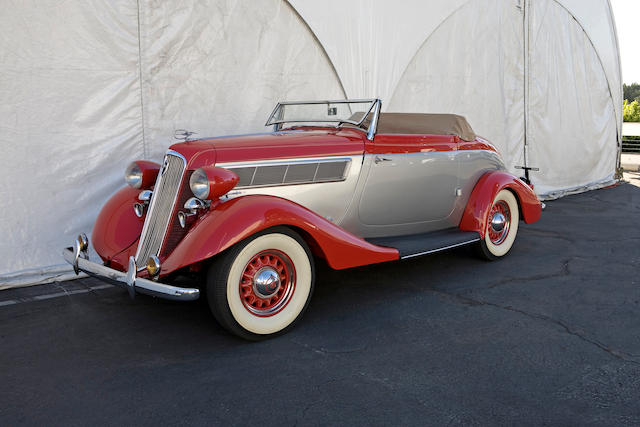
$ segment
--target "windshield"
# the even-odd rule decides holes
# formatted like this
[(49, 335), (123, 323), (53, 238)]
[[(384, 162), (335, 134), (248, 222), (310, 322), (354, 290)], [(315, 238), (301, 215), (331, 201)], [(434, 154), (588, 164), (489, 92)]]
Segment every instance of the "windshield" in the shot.
[(357, 126), (361, 124), (366, 116), (373, 109), (376, 99), (368, 99), (364, 100), (351, 100), (317, 101), (279, 102), (267, 121), (266, 126), (287, 123), (310, 123), (314, 124), (323, 123), (349, 123)]

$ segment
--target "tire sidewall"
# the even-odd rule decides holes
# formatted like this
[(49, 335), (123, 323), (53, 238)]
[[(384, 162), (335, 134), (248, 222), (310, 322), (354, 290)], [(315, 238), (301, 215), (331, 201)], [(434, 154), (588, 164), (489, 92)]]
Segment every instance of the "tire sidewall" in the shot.
[[(277, 227), (257, 234), (235, 245), (212, 267), (208, 281), (210, 306), (216, 319), (229, 331), (246, 339), (259, 340), (283, 333), (292, 327), (302, 316), (312, 296), (314, 284), (314, 267), (313, 258), (307, 245), (295, 232), (284, 227)], [(295, 287), (290, 300), (279, 312), (267, 317), (258, 316), (252, 313), (245, 307), (240, 294), (240, 280), (246, 266), (253, 257), (263, 251), (273, 249), (283, 252), (291, 261), (295, 270)]]

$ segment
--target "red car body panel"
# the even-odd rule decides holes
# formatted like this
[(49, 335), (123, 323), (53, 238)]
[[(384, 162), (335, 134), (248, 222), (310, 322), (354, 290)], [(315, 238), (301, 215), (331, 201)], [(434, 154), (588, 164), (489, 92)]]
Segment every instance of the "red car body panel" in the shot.
[(486, 140), (480, 137), (476, 137), (476, 139), (472, 141), (466, 141), (460, 140), (458, 146), (458, 150), (462, 151), (465, 150), (481, 150), (490, 151), (498, 153), (496, 147)]
[(226, 194), (230, 191), (237, 185), (239, 178), (235, 173), (227, 169), (214, 166), (204, 166), (202, 169), (206, 174), (209, 181), (209, 199), (214, 200)]
[(484, 238), (487, 226), (488, 215), (496, 195), (503, 189), (509, 189), (515, 194), (519, 205), (522, 218), (526, 223), (532, 223), (537, 221), (541, 215), (541, 204), (532, 189), (519, 179), (508, 173), (500, 171), (492, 171), (484, 174), (477, 182), (466, 206), (459, 228), (465, 231), (476, 231), (480, 233), (482, 238)]
[(485, 150), (492, 151), (497, 153), (497, 149), (487, 141), (480, 138), (470, 141), (465, 141), (454, 135), (425, 135), (403, 134), (378, 134), (373, 142), (366, 141), (365, 152), (369, 154), (382, 154), (408, 153), (419, 152), (441, 152), (461, 150)]
[(142, 181), (140, 186), (140, 190), (145, 189), (151, 188), (155, 182), (161, 166), (157, 163), (149, 161), (140, 160), (135, 162), (141, 170), (142, 174)]
[[(111, 268), (122, 271), (126, 271), (128, 267), (128, 262), (130, 257), (136, 255), (139, 240), (137, 238), (136, 241), (131, 245), (125, 248), (118, 253), (115, 254), (107, 260), (105, 260)], [(146, 270), (138, 271), (138, 277), (148, 277), (148, 274)]]
[(205, 141), (189, 141), (186, 142), (175, 144), (170, 147), (171, 150), (175, 151), (184, 156), (187, 163), (187, 169), (193, 170), (198, 168), (215, 164), (217, 160), (217, 153), (213, 145)]
[(96, 251), (101, 257), (105, 261), (111, 260), (114, 256), (131, 246), (137, 241), (141, 233), (144, 222), (144, 217), (139, 217), (134, 213), (133, 205), (138, 202), (138, 196), (141, 190), (127, 186), (121, 189), (110, 198), (101, 210), (95, 222), (92, 234), (91, 243)]
[(368, 142), (365, 147), (365, 152), (369, 154), (390, 154), (403, 153), (426, 152), (454, 151), (458, 149), (458, 142), (459, 138), (455, 136), (439, 135), (428, 135), (394, 134), (390, 135), (382, 134), (376, 136), (375, 142)]
[(367, 141), (364, 131), (350, 128), (337, 129), (325, 127), (302, 127), (271, 133), (211, 138), (174, 144), (171, 149), (180, 153), (187, 159), (189, 170), (217, 163), (244, 162), (290, 158), (321, 157), (356, 155), (365, 152), (371, 154), (382, 154), (466, 150), (486, 150), (497, 152), (494, 146), (481, 138), (469, 142), (452, 135), (377, 134), (374, 142)]
[(398, 250), (373, 245), (343, 229), (311, 211), (291, 201), (277, 197), (264, 195), (249, 195), (236, 198), (215, 206), (195, 223), (185, 237), (170, 255), (163, 262), (163, 275), (209, 258), (223, 251), (238, 242), (260, 231), (276, 226), (283, 225), (290, 226), (303, 231), (303, 237), (311, 237), (310, 245), (333, 269), (343, 269), (399, 259)]
[[(271, 133), (212, 138), (175, 144), (170, 148), (186, 157), (190, 169), (196, 168), (217, 163), (240, 162), (292, 158), (356, 155), (362, 154), (364, 150), (364, 143), (366, 136), (364, 132), (354, 129), (345, 128), (337, 130), (333, 128), (319, 127), (303, 127)], [(215, 155), (205, 158), (201, 158), (203, 150), (215, 151)]]

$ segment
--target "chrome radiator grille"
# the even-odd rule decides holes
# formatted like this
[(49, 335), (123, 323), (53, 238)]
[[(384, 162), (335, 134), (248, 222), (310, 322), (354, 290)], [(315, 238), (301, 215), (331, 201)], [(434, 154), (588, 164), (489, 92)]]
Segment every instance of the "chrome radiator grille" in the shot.
[(166, 156), (161, 170), (155, 185), (149, 208), (142, 231), (136, 255), (136, 264), (139, 270), (143, 269), (149, 256), (159, 254), (170, 222), (180, 188), (186, 165), (185, 159), (178, 153), (170, 151)]

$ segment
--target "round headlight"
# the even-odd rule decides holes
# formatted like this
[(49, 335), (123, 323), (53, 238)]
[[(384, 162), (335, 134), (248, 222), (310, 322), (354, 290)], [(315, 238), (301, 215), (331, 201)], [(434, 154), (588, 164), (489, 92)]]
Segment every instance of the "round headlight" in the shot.
[(209, 179), (206, 173), (203, 169), (198, 169), (194, 171), (190, 178), (190, 186), (191, 190), (196, 197), (200, 199), (207, 199), (209, 195), (210, 189), (210, 184)]
[(137, 163), (133, 161), (127, 168), (125, 172), (125, 180), (127, 184), (134, 188), (140, 188), (143, 180), (143, 175), (142, 171)]

